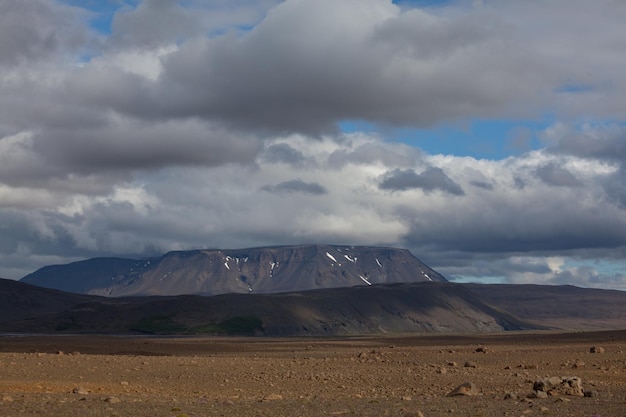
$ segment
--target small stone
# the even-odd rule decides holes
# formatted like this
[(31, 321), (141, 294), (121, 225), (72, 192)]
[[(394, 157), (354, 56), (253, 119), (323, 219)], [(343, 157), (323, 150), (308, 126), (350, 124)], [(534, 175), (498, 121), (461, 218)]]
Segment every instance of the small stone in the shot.
[(422, 411), (418, 410), (418, 411), (407, 413), (403, 416), (406, 417), (424, 417), (424, 415)]
[(283, 396), (279, 394), (275, 394), (275, 393), (273, 394), (269, 394), (268, 396), (264, 397), (264, 400), (268, 401), (281, 400), (283, 399)]
[(472, 382), (467, 382), (460, 385), (446, 395), (447, 397), (462, 396), (475, 396), (479, 394), (478, 388)]
[(6, 395), (2, 397), (2, 401), (8, 403), (10, 403), (14, 401), (14, 399), (10, 396)]
[(81, 386), (74, 388), (72, 391), (73, 394), (84, 395), (85, 395), (89, 394), (89, 390), (84, 387)]
[(403, 401), (412, 401), (412, 397), (410, 396), (402, 396), (401, 399)]
[(464, 367), (469, 368), (477, 368), (477, 363), (472, 361), (466, 361), (464, 365)]
[(448, 362), (447, 365), (451, 367), (456, 367), (458, 366), (456, 362), (452, 361), (450, 362)]
[(446, 374), (447, 372), (446, 368), (440, 367), (436, 370), (436, 373), (441, 374)]
[(120, 385), (124, 386), (128, 386), (130, 384), (126, 381), (122, 381), (121, 380)]
[(583, 392), (584, 397), (598, 397), (599, 394), (598, 391), (594, 390), (587, 390)]
[(478, 353), (487, 353), (487, 348), (483, 347), (479, 347), (475, 349), (475, 352)]
[(604, 348), (603, 348), (599, 346), (594, 346), (590, 348), (590, 353), (603, 353), (605, 352)]
[(544, 399), (548, 397), (548, 393), (544, 391), (538, 390), (533, 390), (528, 396), (528, 398), (533, 398)]
[(111, 396), (104, 399), (104, 401), (108, 403), (114, 404), (119, 403), (121, 403), (121, 399), (120, 399), (117, 397)]
[(518, 397), (516, 393), (512, 392), (509, 392), (505, 394), (504, 398), (505, 400), (508, 399), (517, 400)]

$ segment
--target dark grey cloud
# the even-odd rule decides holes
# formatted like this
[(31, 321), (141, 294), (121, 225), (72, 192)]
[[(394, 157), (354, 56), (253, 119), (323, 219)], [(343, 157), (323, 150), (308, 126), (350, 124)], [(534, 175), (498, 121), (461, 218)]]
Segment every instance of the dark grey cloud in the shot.
[(599, 159), (624, 163), (626, 162), (626, 127), (618, 125), (611, 125), (607, 127), (593, 127), (580, 131), (570, 131), (556, 141), (556, 143), (549, 147), (549, 151), (555, 154), (567, 154), (589, 159)]
[(160, 169), (173, 166), (213, 166), (230, 163), (243, 164), (252, 164), (263, 144), (251, 135), (229, 131), (197, 121), (176, 121), (161, 123), (148, 123), (132, 120), (118, 120), (117, 123), (94, 128), (81, 128), (49, 129), (32, 135), (30, 140), (17, 141), (4, 147), (0, 140), (0, 149), (7, 153), (0, 156), (0, 183), (24, 186), (36, 186), (61, 187), (60, 181), (69, 177), (86, 179), (89, 187), (98, 189), (97, 185), (108, 181), (109, 185), (130, 178), (135, 171)]
[(285, 181), (275, 185), (268, 185), (261, 187), (261, 190), (274, 193), (301, 193), (315, 195), (323, 195), (328, 193), (327, 189), (321, 185), (317, 183), (309, 183), (305, 182), (300, 179)]
[[(163, 59), (164, 71), (141, 106), (122, 107), (118, 109), (142, 117), (201, 117), (273, 132), (305, 132), (315, 134), (332, 131), (338, 121), (349, 119), (365, 120), (386, 125), (429, 126), (440, 121), (505, 112), (513, 97), (518, 101), (535, 100), (539, 90), (548, 80), (543, 80), (543, 63), (527, 49), (517, 48), (495, 39), (493, 25), (485, 25), (480, 15), (472, 19), (446, 19), (423, 12), (401, 12), (394, 4), (376, 1), (317, 2), (308, 0), (284, 2), (270, 10), (265, 19), (249, 32), (187, 42)], [(471, 68), (473, 82), (467, 83), (467, 72), (460, 68)], [(498, 37), (507, 36), (507, 31), (498, 31)], [(500, 80), (494, 90), (493, 79)], [(518, 63), (520, 71), (512, 71)]]
[(536, 169), (536, 174), (538, 178), (547, 184), (555, 186), (572, 187), (580, 186), (581, 184), (580, 180), (566, 168), (560, 165), (556, 162), (550, 162)]
[(311, 164), (314, 162), (310, 158), (306, 158), (303, 153), (297, 150), (286, 143), (280, 143), (278, 144), (273, 144), (269, 146), (262, 152), (260, 156), (263, 161), (270, 163), (284, 163), (296, 166), (303, 166)]
[(145, 0), (133, 9), (123, 9), (115, 15), (112, 24), (112, 33), (111, 42), (126, 46), (156, 47), (164, 43), (181, 42), (191, 37), (202, 33), (203, 27), (193, 9), (182, 7), (179, 0)]
[(412, 169), (401, 170), (403, 169), (394, 169), (384, 174), (379, 186), (380, 190), (395, 191), (404, 191), (412, 189), (421, 189), (428, 193), (437, 190), (454, 195), (459, 196), (464, 195), (463, 189), (450, 178), (441, 168), (435, 167), (430, 167), (418, 174)]
[(611, 202), (615, 204), (622, 209), (626, 211), (626, 164), (622, 164), (616, 172), (603, 179), (600, 184), (606, 192), (606, 198)]
[(381, 143), (371, 143), (360, 144), (356, 147), (341, 149), (332, 152), (328, 158), (328, 164), (335, 169), (339, 169), (348, 164), (374, 164), (379, 163), (387, 166), (408, 167), (415, 166), (417, 162), (422, 159), (422, 154), (418, 149), (408, 146), (399, 146), (393, 149), (386, 147)]
[(0, 65), (17, 65), (26, 63), (58, 58), (57, 54), (64, 55), (81, 48), (89, 40), (88, 31), (81, 26), (81, 20), (86, 19), (86, 14), (79, 9), (65, 6), (60, 3), (42, 0), (31, 0), (27, 1), (15, 0), (3, 0), (0, 4)]
[(476, 181), (471, 181), (470, 184), (476, 187), (486, 190), (492, 190), (494, 189), (494, 185), (491, 183), (485, 181), (481, 181), (475, 180)]

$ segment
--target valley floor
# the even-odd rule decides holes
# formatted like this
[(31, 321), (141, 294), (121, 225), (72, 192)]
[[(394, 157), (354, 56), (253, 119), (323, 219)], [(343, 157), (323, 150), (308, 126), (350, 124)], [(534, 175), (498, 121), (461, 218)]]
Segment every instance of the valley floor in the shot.
[[(425, 416), (583, 416), (626, 417), (626, 331), (559, 334), (551, 333), (519, 333), (477, 336), (408, 336), (335, 339), (195, 338), (118, 337), (106, 336), (0, 336), (0, 416), (134, 416), (157, 417), (196, 416), (417, 416), (421, 413)], [(536, 378), (576, 376), (581, 378), (584, 389), (592, 393), (590, 397), (552, 396), (545, 398), (528, 398)], [(448, 393), (464, 382), (474, 383), (478, 390), (474, 396), (446, 397)], [(603, 347), (603, 353), (589, 353), (593, 346)], [(517, 398), (505, 399), (506, 393), (513, 393)]]

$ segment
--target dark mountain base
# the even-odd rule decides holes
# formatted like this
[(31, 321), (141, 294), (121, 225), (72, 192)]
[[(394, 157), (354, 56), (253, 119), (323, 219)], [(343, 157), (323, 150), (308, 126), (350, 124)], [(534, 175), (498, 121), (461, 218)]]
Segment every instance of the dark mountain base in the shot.
[(0, 280), (0, 332), (40, 333), (145, 334), (300, 336), (335, 336), (416, 333), (462, 334), (491, 333), (513, 330), (565, 329), (570, 330), (619, 329), (626, 323), (626, 292), (581, 289), (573, 287), (474, 285), (429, 282), (425, 283), (377, 285), (276, 294), (227, 294), (210, 297), (191, 296), (113, 298), (69, 294), (8, 280)]

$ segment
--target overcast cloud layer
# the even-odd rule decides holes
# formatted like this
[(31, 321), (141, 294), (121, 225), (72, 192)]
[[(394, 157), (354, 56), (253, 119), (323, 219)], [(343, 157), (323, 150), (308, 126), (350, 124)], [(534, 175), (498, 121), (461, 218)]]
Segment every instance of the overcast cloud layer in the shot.
[[(204, 247), (234, 248), (265, 245), (324, 243), (403, 246), (452, 280), (486, 279), (626, 289), (626, 53), (626, 3), (608, 0), (458, 2), (425, 8), (382, 0), (193, 1), (151, 0), (121, 6), (111, 21), (110, 35), (90, 24), (96, 12), (52, 0), (3, 0), (0, 4), (0, 276), (16, 279), (46, 264), (67, 262), (94, 256), (150, 256), (170, 250)], [(549, 118), (549, 127), (531, 133), (541, 146), (497, 160), (427, 153), (416, 143), (393, 142), (388, 132), (491, 120), (524, 121)], [(369, 131), (341, 131), (340, 121), (367, 122)]]

